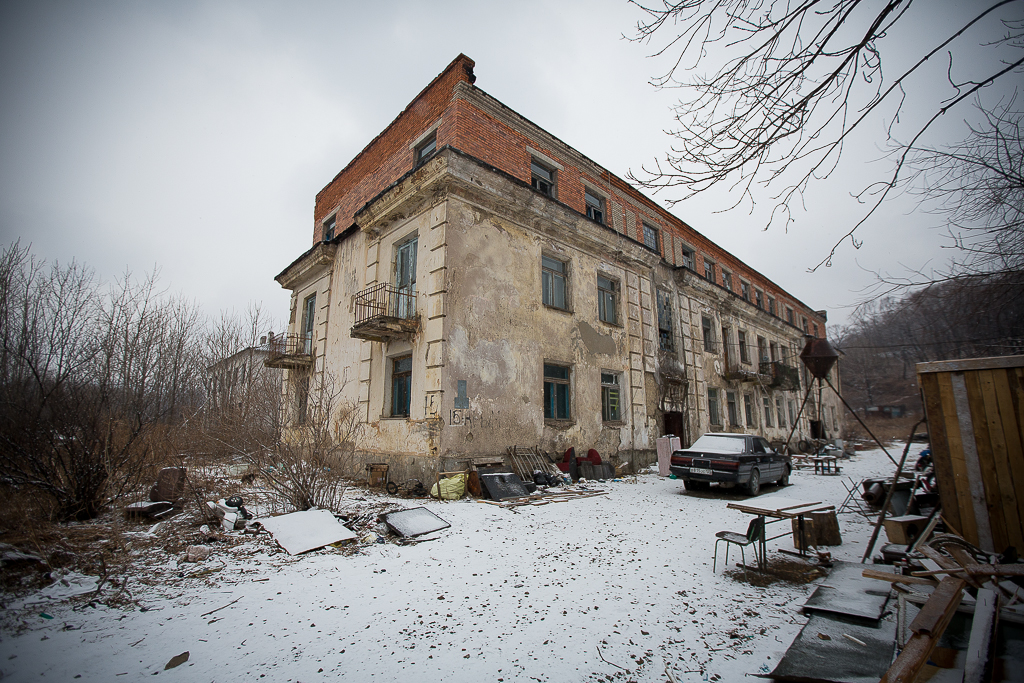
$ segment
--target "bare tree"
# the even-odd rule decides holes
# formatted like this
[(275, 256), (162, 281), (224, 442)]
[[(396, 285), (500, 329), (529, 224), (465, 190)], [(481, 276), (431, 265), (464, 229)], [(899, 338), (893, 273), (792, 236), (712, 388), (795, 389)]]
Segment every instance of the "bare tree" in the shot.
[(194, 376), (184, 358), (198, 317), (188, 304), (161, 296), (155, 289), (155, 276), (138, 283), (129, 276), (105, 291), (91, 271), (79, 265), (46, 264), (31, 257), (29, 250), (15, 243), (0, 258), (0, 474), (3, 484), (34, 492), (50, 500), (55, 516), (61, 520), (92, 518), (113, 500), (138, 487), (154, 450), (150, 437), (154, 426), (168, 417)]
[[(651, 189), (684, 188), (683, 198), (667, 200), (671, 204), (724, 181), (740, 188), (738, 202), (754, 201), (755, 183), (770, 188), (776, 205), (770, 220), (791, 221), (793, 204), (799, 204), (811, 181), (831, 175), (852, 136), (879, 115), (888, 119), (888, 140), (894, 147), (892, 171), (859, 194), (869, 205), (817, 266), (828, 265), (845, 238), (860, 246), (853, 234), (914, 171), (915, 160), (921, 169), (939, 171), (961, 154), (987, 153), (988, 136), (939, 152), (945, 158), (918, 154), (935, 125), (945, 114), (971, 104), (986, 86), (1018, 78), (1024, 61), (1024, 25), (1021, 0), (988, 0), (947, 34), (921, 44), (916, 57), (890, 79), (884, 77), (885, 50), (892, 47), (889, 35), (922, 19), (919, 11), (935, 13), (935, 5), (903, 0), (834, 0), (830, 4), (815, 0), (664, 0), (659, 6), (640, 6), (649, 17), (637, 26), (636, 40), (649, 41), (668, 33), (666, 42), (655, 54), (678, 54), (668, 72), (652, 82), (658, 87), (681, 87), (686, 94), (675, 108), (674, 144), (664, 161), (630, 178)], [(985, 45), (993, 60), (980, 60), (968, 52), (979, 47), (971, 32), (997, 19), (1005, 32)], [(948, 61), (945, 93), (929, 82), (925, 66), (931, 59)], [(912, 111), (924, 118), (915, 119), (905, 140), (898, 142), (893, 128)], [(957, 217), (974, 221), (980, 217), (963, 213)]]
[(888, 297), (862, 305), (855, 313), (850, 324), (840, 330), (834, 343), (844, 354), (840, 367), (845, 397), (855, 406), (862, 407), (881, 404), (917, 404), (916, 362), (986, 356), (1012, 355), (1024, 352), (1024, 306), (1019, 305), (1024, 298), (1024, 273), (1019, 271), (979, 274), (961, 277), (933, 284), (899, 298)]

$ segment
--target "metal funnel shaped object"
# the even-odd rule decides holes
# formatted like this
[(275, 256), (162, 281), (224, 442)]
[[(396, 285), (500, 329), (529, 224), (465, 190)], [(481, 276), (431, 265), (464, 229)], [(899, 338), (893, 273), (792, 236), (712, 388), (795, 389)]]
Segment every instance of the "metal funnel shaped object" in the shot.
[(801, 359), (812, 375), (818, 379), (824, 379), (838, 359), (839, 355), (825, 338), (810, 337), (800, 355)]

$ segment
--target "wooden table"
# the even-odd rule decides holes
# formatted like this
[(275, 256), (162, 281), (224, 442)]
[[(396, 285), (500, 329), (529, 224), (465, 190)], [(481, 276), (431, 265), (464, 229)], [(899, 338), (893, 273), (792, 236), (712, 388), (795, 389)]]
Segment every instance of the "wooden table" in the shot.
[[(775, 523), (786, 520), (797, 519), (800, 536), (800, 541), (798, 545), (801, 555), (806, 555), (805, 528), (805, 515), (815, 512), (821, 512), (835, 510), (834, 505), (826, 505), (819, 501), (802, 501), (785, 498), (768, 498), (747, 502), (734, 502), (727, 505), (727, 509), (733, 509), (762, 518), (771, 517), (774, 521), (765, 524)], [(767, 539), (767, 532), (761, 537), (760, 548), (759, 566), (762, 570), (766, 561), (766, 542), (789, 535), (790, 531)]]
[(839, 474), (839, 469), (836, 456), (816, 456), (811, 458), (810, 459), (814, 466), (814, 474)]

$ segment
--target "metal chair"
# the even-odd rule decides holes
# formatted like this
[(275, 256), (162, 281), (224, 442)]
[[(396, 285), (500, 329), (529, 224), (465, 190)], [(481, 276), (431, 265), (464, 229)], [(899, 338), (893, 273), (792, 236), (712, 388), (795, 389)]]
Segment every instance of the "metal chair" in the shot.
[(765, 538), (765, 522), (763, 517), (756, 517), (750, 522), (746, 535), (728, 531), (721, 531), (716, 533), (717, 538), (714, 551), (713, 572), (715, 571), (717, 563), (717, 549), (720, 542), (726, 542), (724, 564), (728, 566), (728, 553), (730, 543), (740, 546), (744, 570), (744, 579), (747, 575), (745, 556), (745, 547), (754, 544), (755, 557), (758, 561), (758, 567), (762, 566), (764, 559), (760, 555), (757, 543)]

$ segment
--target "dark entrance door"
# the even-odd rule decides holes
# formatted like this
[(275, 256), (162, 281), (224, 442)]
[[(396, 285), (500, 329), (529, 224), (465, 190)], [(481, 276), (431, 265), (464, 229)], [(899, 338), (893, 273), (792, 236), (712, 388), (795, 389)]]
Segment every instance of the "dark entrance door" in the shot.
[(686, 441), (684, 437), (684, 426), (683, 413), (679, 412), (666, 412), (664, 415), (664, 434), (670, 434), (679, 437), (685, 447)]

